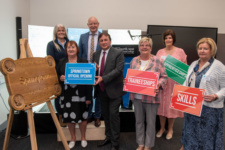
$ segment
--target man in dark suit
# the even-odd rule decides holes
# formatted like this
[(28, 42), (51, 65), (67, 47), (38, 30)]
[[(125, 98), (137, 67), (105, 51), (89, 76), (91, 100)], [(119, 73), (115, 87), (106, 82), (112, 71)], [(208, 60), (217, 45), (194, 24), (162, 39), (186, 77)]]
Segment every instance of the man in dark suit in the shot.
[(99, 146), (102, 146), (107, 144), (111, 142), (112, 146), (112, 150), (118, 150), (119, 148), (120, 127), (119, 108), (120, 105), (122, 100), (123, 90), (123, 82), (124, 56), (123, 52), (120, 50), (115, 49), (111, 47), (111, 38), (109, 34), (107, 33), (101, 33), (98, 38), (99, 43), (102, 50), (100, 51), (95, 52), (93, 56), (93, 62), (97, 63), (98, 68), (97, 73), (95, 85), (97, 85), (97, 89), (100, 96), (100, 101), (102, 110), (102, 114), (104, 118), (105, 124), (105, 131), (106, 139), (99, 144)]
[[(98, 37), (100, 33), (98, 30), (99, 24), (98, 19), (92, 16), (88, 20), (87, 26), (89, 27), (89, 32), (86, 33), (81, 35), (80, 37), (79, 44), (79, 56), (84, 59), (88, 60), (88, 62), (91, 62), (93, 55), (93, 53), (99, 50), (101, 50), (100, 46), (98, 42)], [(101, 115), (101, 112), (100, 101), (98, 97), (97, 96), (89, 106), (88, 121), (88, 123), (92, 121), (92, 116), (94, 117), (95, 121), (95, 126), (98, 127), (101, 125), (100, 119)], [(95, 111), (94, 115), (92, 112), (93, 108), (93, 104), (94, 102), (94, 113)]]

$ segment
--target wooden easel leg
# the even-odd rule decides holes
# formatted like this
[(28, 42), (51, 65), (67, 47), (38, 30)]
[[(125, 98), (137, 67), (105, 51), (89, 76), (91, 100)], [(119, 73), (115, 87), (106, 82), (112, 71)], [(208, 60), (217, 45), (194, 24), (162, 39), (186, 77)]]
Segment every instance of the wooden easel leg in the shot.
[(8, 149), (8, 145), (10, 137), (10, 136), (12, 125), (13, 120), (14, 116), (14, 111), (11, 107), (10, 110), (8, 120), (7, 126), (6, 130), (4, 143), (3, 148), (3, 150), (7, 150)]
[(30, 134), (31, 146), (32, 150), (37, 150), (37, 146), (36, 135), (34, 123), (33, 115), (32, 108), (28, 109), (28, 121)]
[(50, 111), (51, 114), (56, 127), (60, 137), (62, 140), (62, 142), (64, 146), (65, 150), (69, 150), (70, 149), (67, 142), (62, 130), (61, 126), (60, 125), (56, 115), (53, 107), (50, 101), (49, 101), (47, 102), (46, 102)]

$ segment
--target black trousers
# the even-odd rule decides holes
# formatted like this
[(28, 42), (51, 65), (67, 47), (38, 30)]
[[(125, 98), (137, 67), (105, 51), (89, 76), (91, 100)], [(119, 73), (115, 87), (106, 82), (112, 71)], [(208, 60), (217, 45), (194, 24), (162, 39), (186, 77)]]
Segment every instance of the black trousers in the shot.
[(110, 99), (105, 91), (99, 93), (100, 97), (100, 101), (101, 105), (102, 113), (104, 119), (105, 125), (105, 134), (107, 139), (111, 140), (112, 146), (119, 146), (120, 128), (120, 123), (119, 108), (122, 100), (122, 96), (116, 99)]

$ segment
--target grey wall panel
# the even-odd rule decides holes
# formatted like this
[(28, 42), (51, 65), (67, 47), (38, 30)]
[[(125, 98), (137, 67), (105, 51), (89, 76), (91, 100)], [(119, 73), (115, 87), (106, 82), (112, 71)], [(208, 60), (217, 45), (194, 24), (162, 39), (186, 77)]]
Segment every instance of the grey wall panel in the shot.
[(217, 39), (217, 49), (218, 47), (217, 51), (216, 58), (222, 62), (224, 65), (225, 63), (225, 34), (218, 34)]

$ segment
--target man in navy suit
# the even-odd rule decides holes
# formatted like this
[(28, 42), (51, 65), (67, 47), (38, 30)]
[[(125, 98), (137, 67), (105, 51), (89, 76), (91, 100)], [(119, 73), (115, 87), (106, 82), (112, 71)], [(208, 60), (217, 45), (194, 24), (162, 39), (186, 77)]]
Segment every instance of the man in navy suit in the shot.
[[(98, 37), (100, 33), (98, 30), (99, 24), (98, 19), (92, 16), (88, 20), (87, 26), (89, 27), (89, 32), (86, 33), (81, 35), (80, 37), (79, 44), (79, 55), (80, 57), (85, 59), (89, 61), (87, 62), (92, 62), (92, 59), (93, 53), (101, 49), (98, 42)], [(92, 102), (89, 106), (88, 123), (92, 121), (92, 115), (95, 119), (95, 126), (98, 127), (101, 125), (100, 119), (101, 115), (100, 99), (97, 97), (95, 99), (94, 106), (95, 104), (94, 111), (95, 112), (93, 115), (92, 111), (93, 109), (93, 104)]]
[(112, 146), (111, 150), (119, 150), (120, 124), (119, 109), (122, 99), (122, 95), (124, 94), (123, 89), (123, 82), (124, 56), (123, 51), (116, 49), (111, 47), (111, 38), (109, 34), (107, 33), (101, 33), (99, 36), (99, 42), (102, 50), (100, 51), (95, 52), (93, 56), (93, 62), (96, 62), (98, 67), (95, 85), (96, 85), (96, 89), (100, 96), (101, 107), (102, 109), (102, 114), (104, 118), (105, 124), (105, 131), (106, 139), (97, 145), (99, 146), (103, 146), (111, 142)]

